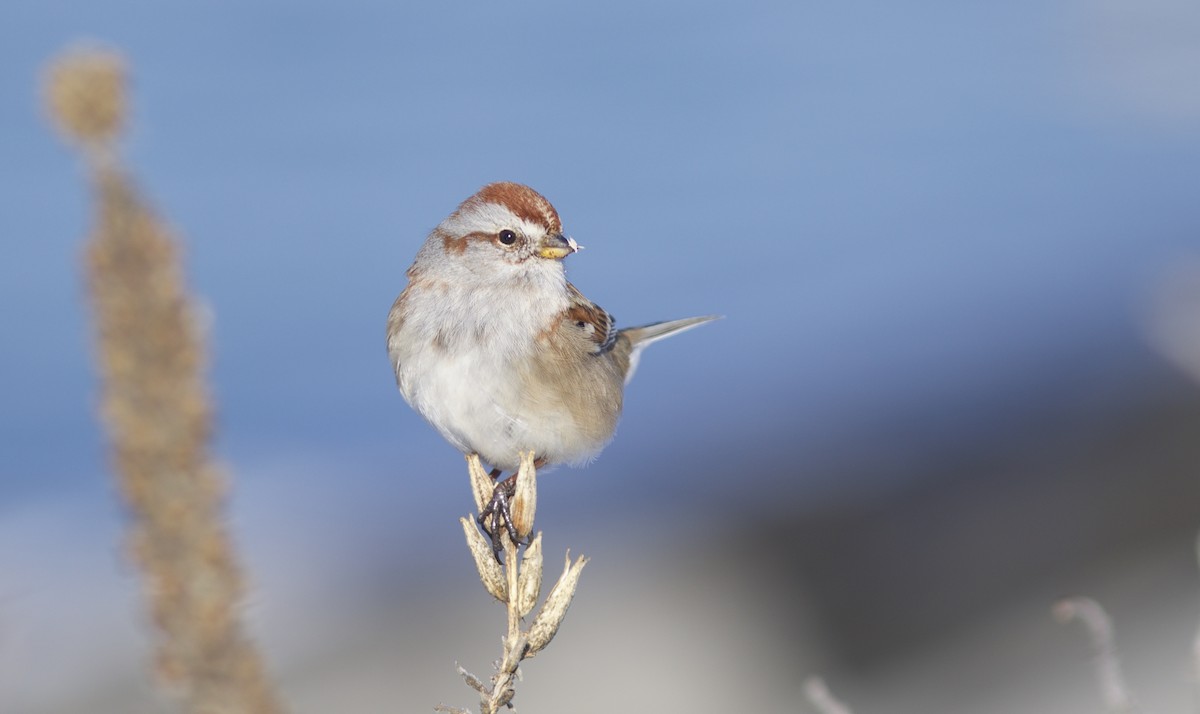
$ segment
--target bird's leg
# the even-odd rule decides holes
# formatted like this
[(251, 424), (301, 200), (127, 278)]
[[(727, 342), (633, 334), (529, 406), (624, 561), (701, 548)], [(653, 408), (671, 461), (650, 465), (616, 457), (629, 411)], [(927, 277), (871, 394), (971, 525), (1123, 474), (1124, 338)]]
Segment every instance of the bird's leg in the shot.
[[(489, 475), (496, 482), (491, 500), (478, 516), (477, 523), (491, 536), (493, 551), (497, 562), (502, 562), (501, 555), (503, 548), (500, 535), (502, 526), (516, 546), (522, 544), (511, 516), (510, 501), (515, 494), (517, 473), (501, 481), (502, 470), (494, 467)], [(547, 459), (538, 457), (533, 461), (534, 468), (539, 469), (545, 465)], [(526, 545), (532, 537), (531, 532), (527, 538)]]
[(493, 469), (489, 474), (497, 482), (494, 488), (492, 497), (488, 504), (481, 512), (477, 520), (479, 524), (491, 537), (493, 550), (497, 562), (502, 562), (501, 555), (503, 548), (501, 538), (501, 526), (505, 529), (514, 544), (520, 544), (516, 528), (512, 520), (510, 509), (510, 500), (516, 492), (516, 473), (504, 480), (499, 480), (501, 469)]

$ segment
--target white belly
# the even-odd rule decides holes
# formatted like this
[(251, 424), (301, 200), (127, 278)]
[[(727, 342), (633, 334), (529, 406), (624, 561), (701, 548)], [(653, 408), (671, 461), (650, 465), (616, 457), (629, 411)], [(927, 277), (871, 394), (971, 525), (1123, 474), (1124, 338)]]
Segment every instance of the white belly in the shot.
[(506, 471), (515, 469), (519, 463), (519, 452), (528, 450), (555, 463), (584, 463), (600, 451), (604, 443), (584, 436), (565, 405), (558, 407), (542, 398), (536, 410), (531, 409), (518, 366), (504, 363), (499, 357), (482, 354), (468, 355), (429, 350), (400, 366), (400, 389), (406, 400), (454, 446), (465, 453), (478, 453), (483, 460)]
[(518, 452), (523, 448), (516, 436), (521, 423), (514, 410), (519, 406), (519, 397), (505, 380), (498, 378), (504, 367), (485, 355), (464, 355), (439, 351), (425, 353), (400, 367), (400, 389), (406, 400), (452, 444), (465, 453), (475, 452), (494, 465), (504, 468), (519, 462)]
[(434, 287), (410, 286), (398, 331), (389, 334), (389, 351), (402, 395), (446, 440), (465, 453), (478, 453), (488, 464), (510, 471), (519, 465), (519, 452), (530, 450), (553, 463), (583, 463), (599, 452), (610, 435), (587, 434), (570, 413), (565, 399), (553, 389), (571, 389), (576, 385), (532, 377), (529, 367), (537, 347), (537, 337), (567, 309), (568, 300), (560, 265), (555, 264), (544, 285), (526, 278), (516, 285), (496, 283), (459, 290), (439, 284)]

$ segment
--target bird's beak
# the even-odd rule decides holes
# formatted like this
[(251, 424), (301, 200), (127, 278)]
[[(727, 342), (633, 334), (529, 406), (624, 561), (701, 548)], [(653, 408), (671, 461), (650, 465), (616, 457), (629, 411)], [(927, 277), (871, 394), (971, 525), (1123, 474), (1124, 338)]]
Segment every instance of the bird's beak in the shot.
[(562, 259), (571, 254), (581, 249), (573, 238), (563, 236), (562, 234), (547, 235), (541, 242), (537, 253), (542, 257), (548, 259)]

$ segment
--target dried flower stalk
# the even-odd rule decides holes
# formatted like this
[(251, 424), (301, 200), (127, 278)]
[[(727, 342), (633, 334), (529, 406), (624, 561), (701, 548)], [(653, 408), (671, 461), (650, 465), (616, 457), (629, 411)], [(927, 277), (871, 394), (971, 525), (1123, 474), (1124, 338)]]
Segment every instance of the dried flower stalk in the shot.
[[(494, 597), (505, 604), (508, 616), (506, 633), (503, 639), (503, 654), (489, 685), (463, 668), (457, 668), (466, 683), (479, 694), (482, 714), (494, 714), (504, 707), (511, 706), (520, 663), (544, 648), (555, 635), (574, 596), (580, 575), (587, 559), (581, 556), (573, 564), (568, 556), (563, 573), (542, 605), (528, 630), (521, 630), (522, 619), (532, 611), (540, 595), (543, 572), (541, 533), (536, 535), (522, 556), (518, 547), (502, 527), (499, 534), (504, 552), (503, 573), (484, 535), (480, 533), (473, 518), (461, 519), (468, 545), (485, 589)], [(536, 500), (536, 472), (532, 453), (523, 454), (511, 510), (522, 537), (532, 531)], [(491, 497), (492, 482), (483, 471), (477, 456), (468, 456), (468, 470), (477, 507), (482, 511)], [(468, 710), (439, 705), (436, 710), (461, 714)]]
[(53, 118), (72, 143), (82, 148), (89, 167), (96, 204), (96, 223), (87, 247), (86, 276), (93, 310), (102, 395), (101, 416), (109, 435), (119, 490), (130, 509), (129, 544), (143, 577), (153, 619), (160, 631), (157, 659), (160, 674), (180, 691), (187, 711), (197, 714), (279, 712), (280, 707), (265, 674), (261, 658), (239, 622), (238, 607), (244, 585), (222, 517), (224, 479), (208, 453), (212, 409), (203, 374), (204, 351), (192, 303), (184, 287), (177, 245), (118, 165), (115, 142), (124, 123), (123, 61), (112, 52), (70, 52), (52, 64), (45, 93)]

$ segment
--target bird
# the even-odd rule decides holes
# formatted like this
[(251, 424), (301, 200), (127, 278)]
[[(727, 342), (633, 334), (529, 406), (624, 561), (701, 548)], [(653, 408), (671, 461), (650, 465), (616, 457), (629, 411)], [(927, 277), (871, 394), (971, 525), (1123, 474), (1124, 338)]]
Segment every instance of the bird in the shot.
[[(712, 314), (618, 329), (612, 315), (583, 295), (565, 276), (564, 259), (582, 248), (564, 233), (558, 212), (544, 196), (526, 185), (510, 182), (488, 183), (464, 201), (429, 234), (406, 273), (408, 281), (388, 312), (387, 347), (399, 391), (407, 402), (453, 446), (490, 464), (497, 483), (492, 503), (478, 518), (499, 553), (498, 531), (502, 525), (512, 532), (505, 496), (511, 496), (513, 479), (499, 481), (501, 473), (518, 469), (521, 451), (534, 451), (538, 468), (560, 464), (582, 466), (593, 460), (612, 439), (623, 407), (624, 388), (635, 372), (643, 349), (653, 343), (718, 318)], [(493, 516), (490, 530), (484, 519)]]

